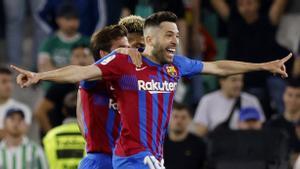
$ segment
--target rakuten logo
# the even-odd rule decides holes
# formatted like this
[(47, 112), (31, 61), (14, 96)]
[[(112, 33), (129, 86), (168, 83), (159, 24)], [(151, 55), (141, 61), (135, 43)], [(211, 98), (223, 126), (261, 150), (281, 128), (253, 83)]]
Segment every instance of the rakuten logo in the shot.
[(153, 80), (149, 81), (151, 82), (146, 82), (142, 80), (138, 80), (138, 89), (141, 90), (145, 90), (152, 94), (157, 93), (169, 93), (175, 90), (177, 85), (177, 82), (170, 82), (166, 81), (162, 82), (157, 82)]

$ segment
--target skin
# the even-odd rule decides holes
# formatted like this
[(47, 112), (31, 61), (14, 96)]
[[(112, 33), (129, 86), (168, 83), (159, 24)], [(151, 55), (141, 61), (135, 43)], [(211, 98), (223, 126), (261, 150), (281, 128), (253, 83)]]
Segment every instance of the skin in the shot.
[(68, 37), (72, 37), (73, 36), (78, 33), (77, 32), (77, 31), (79, 27), (80, 21), (79, 23), (79, 19), (75, 18), (70, 18), (60, 17), (56, 19), (57, 25), (58, 23), (59, 31), (60, 31)]
[[(12, 76), (8, 74), (0, 74), (0, 105), (6, 103), (11, 96), (13, 88), (13, 85)], [(0, 141), (4, 136), (4, 130), (0, 129)]]
[[(176, 24), (172, 22), (163, 22), (157, 27), (152, 27), (144, 29), (145, 39), (145, 49), (143, 55), (154, 62), (160, 64), (169, 63), (173, 62), (174, 54), (176, 48), (178, 44), (178, 35), (179, 33)], [(40, 73), (36, 73), (32, 72), (19, 68), (15, 66), (10, 66), (15, 70), (21, 74), (17, 78), (17, 83), (22, 87), (27, 87), (31, 85), (36, 83), (41, 80), (46, 80), (58, 82), (65, 82), (74, 83), (78, 82), (82, 80), (101, 79), (102, 73), (100, 69), (96, 65), (82, 66), (75, 66), (71, 65), (55, 70), (47, 72)], [(292, 57), (292, 54), (289, 55), (281, 59), (268, 62), (260, 63), (253, 63), (233, 61), (223, 61), (207, 62), (203, 62), (203, 71), (198, 73), (217, 75), (225, 76), (244, 73), (248, 72), (265, 70), (270, 72), (274, 74), (280, 74), (283, 78), (288, 77), (284, 63)], [(173, 52), (167, 51), (167, 49), (173, 50)]]
[(24, 119), (18, 114), (13, 114), (13, 115), (6, 118), (4, 122), (5, 137), (3, 138), (7, 145), (10, 147), (18, 146), (22, 141), (22, 139), (27, 130), (28, 127), (27, 126), (25, 123)]
[(262, 129), (262, 123), (261, 121), (253, 120), (250, 120), (246, 121), (240, 121), (238, 124), (239, 131), (240, 130), (258, 130)]
[[(82, 103), (81, 99), (80, 90), (78, 90), (77, 95), (77, 109), (76, 107), (77, 120), (80, 130), (83, 136), (84, 136), (84, 124), (82, 114)], [(118, 37), (117, 39), (113, 40), (112, 41), (112, 45), (110, 51), (110, 52), (118, 48), (129, 48), (130, 46), (129, 42), (128, 41), (127, 37)], [(99, 52), (100, 59), (110, 53), (107, 52), (102, 50), (101, 50)]]
[(288, 86), (285, 90), (283, 97), (284, 104), (285, 106), (284, 117), (289, 121), (295, 122), (299, 120), (300, 120), (300, 88), (299, 88)]
[(239, 74), (240, 75), (236, 75), (230, 76), (224, 79), (220, 79), (220, 84), (222, 93), (227, 97), (230, 98), (237, 98), (240, 94), (243, 87), (243, 75)]
[[(220, 84), (221, 92), (228, 98), (237, 98), (240, 94), (242, 90), (243, 86), (243, 75), (241, 74), (237, 75), (235, 75), (220, 79)], [(208, 132), (207, 126), (200, 123), (194, 123), (193, 128), (194, 129), (193, 132), (199, 136), (205, 136)], [(245, 126), (243, 122), (242, 127), (247, 126), (248, 123), (245, 124)]]
[(184, 109), (180, 110), (176, 109), (174, 109), (171, 116), (169, 130), (169, 138), (173, 141), (180, 141), (185, 139), (188, 134), (188, 127), (191, 122), (191, 118), (189, 114), (188, 110)]
[[(52, 126), (48, 117), (48, 112), (50, 112), (55, 107), (54, 103), (46, 98), (42, 98), (37, 105), (34, 113), (38, 121), (43, 132), (47, 132), (54, 126)], [(71, 64), (74, 65), (76, 65), (85, 66), (90, 64), (93, 63), (93, 58), (91, 53), (89, 49), (80, 47), (72, 50)]]

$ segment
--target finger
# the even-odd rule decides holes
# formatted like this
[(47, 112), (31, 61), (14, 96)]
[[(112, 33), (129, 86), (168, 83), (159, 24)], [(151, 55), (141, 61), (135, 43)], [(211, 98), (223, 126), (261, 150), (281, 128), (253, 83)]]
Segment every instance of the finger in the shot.
[(20, 73), (28, 75), (30, 73), (26, 70), (13, 65), (9, 66), (16, 71)]
[(288, 75), (285, 71), (279, 70), (278, 73), (282, 76), (280, 77), (287, 78), (288, 76)]
[(289, 55), (281, 59), (281, 62), (284, 63), (289, 60), (292, 56), (292, 53), (289, 54)]

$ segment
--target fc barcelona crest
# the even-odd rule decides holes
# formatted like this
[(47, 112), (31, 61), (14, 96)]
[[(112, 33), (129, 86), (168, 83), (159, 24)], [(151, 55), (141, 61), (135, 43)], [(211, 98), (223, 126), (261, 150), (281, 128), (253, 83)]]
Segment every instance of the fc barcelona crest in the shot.
[(178, 75), (176, 70), (174, 66), (166, 66), (166, 70), (168, 74), (172, 77), (177, 77), (177, 75)]

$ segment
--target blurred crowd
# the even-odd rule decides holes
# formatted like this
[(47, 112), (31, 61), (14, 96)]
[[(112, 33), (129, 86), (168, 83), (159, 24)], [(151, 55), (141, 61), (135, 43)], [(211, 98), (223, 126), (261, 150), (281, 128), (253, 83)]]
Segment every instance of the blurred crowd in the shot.
[[(93, 51), (89, 49), (91, 34), (107, 25), (116, 24), (122, 16), (137, 15), (146, 17), (154, 12), (165, 10), (174, 12), (179, 17), (177, 25), (180, 31), (180, 44), (176, 52), (191, 58), (206, 61), (225, 59), (253, 62), (262, 62), (279, 59), (293, 52), (293, 58), (287, 63), (286, 68), (290, 76), (287, 80), (267, 72), (256, 72), (225, 77), (216, 77), (205, 75), (182, 79), (177, 89), (174, 105), (164, 149), (165, 166), (169, 169), (234, 169), (261, 168), (300, 169), (300, 4), (300, 0), (2, 0), (0, 4), (0, 138), (0, 168), (12, 169), (23, 168), (57, 168), (58, 165), (64, 168), (76, 168), (78, 163), (85, 153), (85, 143), (77, 126), (76, 117), (76, 92), (79, 84), (59, 84), (44, 82), (34, 87), (22, 97), (17, 97), (23, 95), (14, 86), (14, 75), (8, 67), (10, 63), (40, 72), (47, 71), (69, 65), (88, 65), (94, 62)], [(31, 106), (25, 104), (29, 100), (36, 100)]]

